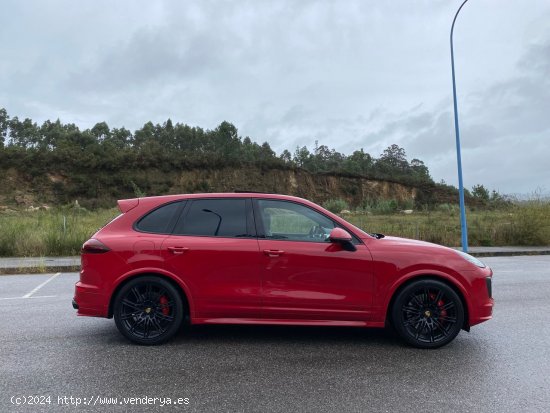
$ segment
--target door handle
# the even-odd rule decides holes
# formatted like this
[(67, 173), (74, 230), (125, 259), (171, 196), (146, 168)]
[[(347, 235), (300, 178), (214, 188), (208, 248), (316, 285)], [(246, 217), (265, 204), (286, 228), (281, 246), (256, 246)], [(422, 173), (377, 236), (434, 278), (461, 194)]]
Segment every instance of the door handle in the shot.
[(274, 250), (266, 249), (265, 251), (264, 249), (264, 254), (270, 257), (277, 257), (285, 253), (281, 250)]
[(168, 251), (175, 255), (179, 255), (183, 254), (190, 249), (186, 247), (168, 247)]

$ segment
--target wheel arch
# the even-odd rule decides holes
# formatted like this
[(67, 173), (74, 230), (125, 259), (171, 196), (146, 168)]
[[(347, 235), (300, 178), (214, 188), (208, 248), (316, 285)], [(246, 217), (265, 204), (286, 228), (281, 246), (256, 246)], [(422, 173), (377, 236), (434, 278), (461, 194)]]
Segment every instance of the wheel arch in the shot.
[(448, 276), (435, 273), (428, 272), (413, 275), (402, 279), (392, 287), (389, 300), (386, 300), (385, 311), (385, 326), (391, 325), (391, 309), (398, 294), (406, 287), (414, 282), (424, 280), (434, 280), (444, 283), (455, 291), (459, 297), (463, 305), (464, 311), (464, 322), (462, 328), (468, 332), (470, 328), (469, 323), (469, 313), (470, 315), (469, 301), (466, 297), (466, 292), (463, 286), (454, 279)]
[(126, 274), (118, 279), (113, 289), (109, 301), (108, 312), (108, 316), (110, 319), (113, 315), (114, 304), (115, 298), (120, 290), (129, 282), (141, 277), (148, 276), (154, 276), (165, 280), (175, 287), (180, 294), (186, 313), (190, 320), (184, 320), (184, 322), (190, 321), (194, 316), (194, 307), (191, 294), (188, 287), (180, 279), (169, 273), (155, 269), (143, 269), (143, 270)]

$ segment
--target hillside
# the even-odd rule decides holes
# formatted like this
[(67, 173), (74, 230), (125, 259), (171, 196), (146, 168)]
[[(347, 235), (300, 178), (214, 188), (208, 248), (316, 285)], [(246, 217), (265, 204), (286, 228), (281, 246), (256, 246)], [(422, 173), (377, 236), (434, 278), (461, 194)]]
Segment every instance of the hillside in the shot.
[(347, 156), (316, 142), (312, 152), (305, 146), (297, 147), (292, 155), (288, 149), (277, 155), (267, 142), (259, 144), (246, 137), (239, 136), (236, 127), (225, 121), (212, 131), (168, 121), (160, 125), (149, 122), (133, 133), (123, 128), (111, 128), (103, 121), (90, 129), (82, 130), (76, 125), (47, 121), (40, 126), (30, 119), (20, 120), (16, 117), (10, 117), (5, 109), (0, 109), (0, 205), (26, 207), (44, 204), (61, 205), (78, 201), (81, 205), (91, 208), (112, 206), (117, 199), (145, 195), (198, 192), (223, 192), (242, 190), (282, 193), (301, 196), (321, 203), (330, 199), (343, 198), (352, 208), (381, 200), (394, 200), (399, 207), (406, 209), (456, 201), (456, 189), (434, 183), (427, 167), (420, 159), (407, 160), (405, 150), (396, 145), (391, 145), (377, 158), (359, 149)]
[(387, 181), (375, 180), (362, 177), (330, 174), (313, 174), (304, 170), (280, 169), (263, 170), (256, 167), (239, 168), (229, 167), (217, 169), (194, 169), (167, 172), (152, 168), (140, 171), (120, 171), (116, 177), (101, 171), (75, 177), (57, 172), (51, 172), (38, 176), (33, 176), (14, 168), (2, 171), (0, 178), (0, 205), (23, 208), (31, 206), (68, 204), (77, 201), (81, 205), (91, 209), (114, 206), (117, 199), (146, 195), (150, 196), (165, 194), (201, 192), (227, 192), (242, 190), (290, 194), (310, 199), (320, 203), (330, 199), (341, 198), (345, 200), (353, 207), (360, 207), (366, 203), (381, 200), (395, 200), (401, 208), (406, 209), (416, 206), (456, 202), (456, 194), (449, 187), (432, 184), (416, 186)]

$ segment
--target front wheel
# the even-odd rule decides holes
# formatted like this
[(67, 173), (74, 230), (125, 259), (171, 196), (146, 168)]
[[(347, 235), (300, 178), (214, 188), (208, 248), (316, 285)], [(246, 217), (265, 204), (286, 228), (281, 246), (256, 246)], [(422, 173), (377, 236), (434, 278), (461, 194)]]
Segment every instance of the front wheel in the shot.
[(420, 280), (410, 284), (400, 291), (396, 297), (391, 312), (393, 325), (398, 334), (408, 343), (419, 348), (435, 348), (443, 346), (452, 341), (460, 331), (464, 322), (464, 310), (462, 302), (457, 293), (445, 283), (434, 280)]
[(182, 324), (184, 312), (181, 296), (171, 283), (161, 278), (154, 276), (144, 276), (132, 280), (122, 287), (115, 298), (114, 307), (114, 317), (117, 328), (129, 340), (138, 344), (151, 345), (162, 343), (174, 336)]

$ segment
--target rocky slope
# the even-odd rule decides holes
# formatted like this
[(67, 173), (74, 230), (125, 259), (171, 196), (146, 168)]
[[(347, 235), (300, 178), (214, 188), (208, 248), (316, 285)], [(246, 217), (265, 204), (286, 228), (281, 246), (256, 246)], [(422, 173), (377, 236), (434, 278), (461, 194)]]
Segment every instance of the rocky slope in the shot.
[(361, 177), (329, 174), (312, 174), (304, 170), (245, 168), (198, 169), (165, 171), (158, 169), (152, 169), (119, 173), (114, 176), (105, 172), (67, 176), (60, 173), (50, 173), (39, 176), (28, 176), (25, 172), (11, 168), (0, 173), (0, 205), (16, 206), (21, 208), (45, 204), (56, 205), (71, 203), (78, 200), (80, 204), (88, 207), (113, 206), (116, 200), (139, 195), (154, 195), (199, 192), (228, 192), (239, 190), (289, 194), (306, 198), (321, 203), (329, 199), (343, 198), (353, 207), (361, 206), (365, 201), (387, 200), (392, 199), (403, 205), (448, 202), (456, 202), (454, 193), (446, 187), (430, 184), (420, 188), (393, 182), (373, 180)]

